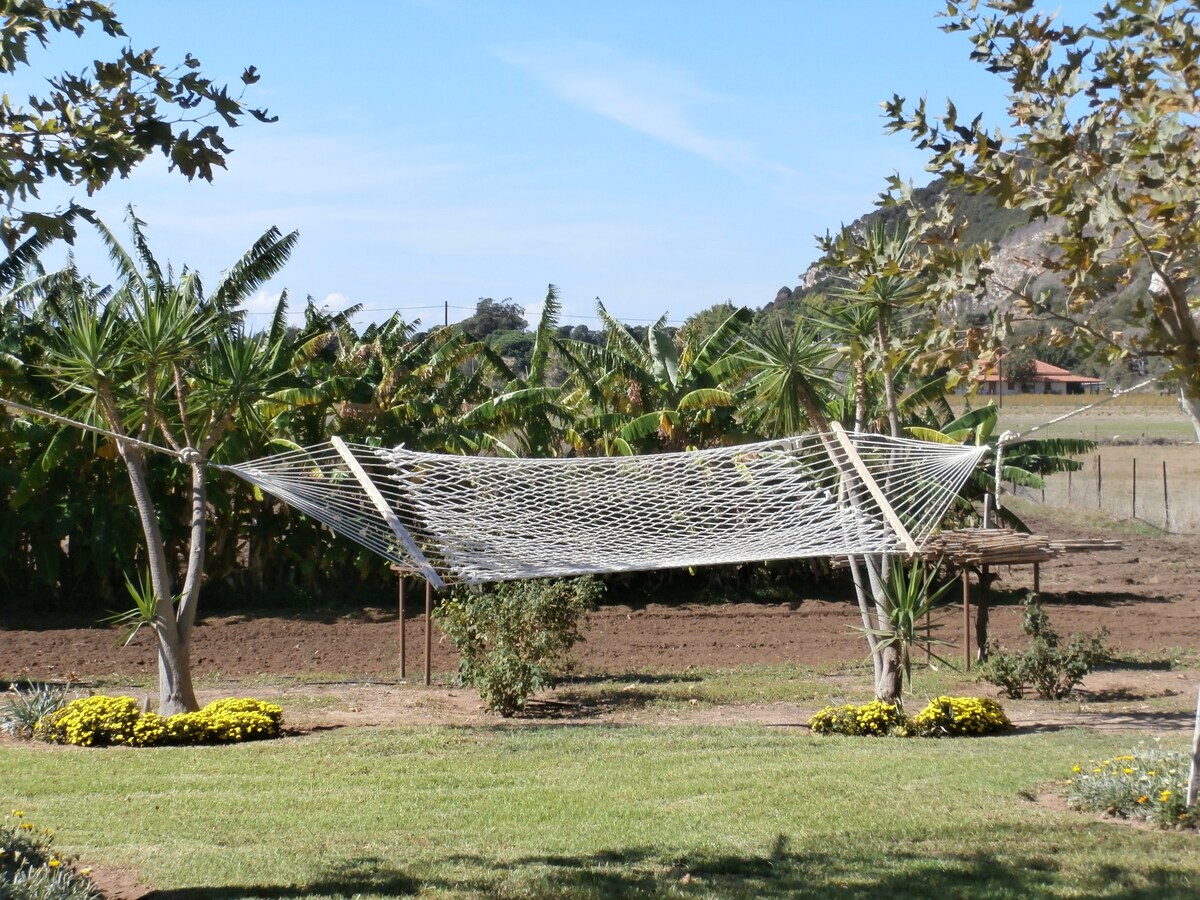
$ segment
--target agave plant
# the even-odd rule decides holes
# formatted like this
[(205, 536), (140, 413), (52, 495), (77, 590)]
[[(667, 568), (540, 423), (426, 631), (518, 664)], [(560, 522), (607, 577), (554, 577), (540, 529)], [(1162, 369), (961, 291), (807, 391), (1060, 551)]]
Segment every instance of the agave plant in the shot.
[(899, 653), (905, 682), (910, 690), (912, 682), (911, 652), (914, 646), (926, 646), (933, 658), (947, 665), (952, 665), (933, 651), (931, 647), (950, 643), (921, 633), (919, 624), (936, 606), (953, 585), (951, 580), (938, 585), (938, 569), (915, 560), (907, 567), (901, 560), (892, 560), (888, 579), (884, 583), (884, 601), (881, 605), (885, 621), (882, 627), (857, 629), (873, 636), (879, 648), (896, 647)]

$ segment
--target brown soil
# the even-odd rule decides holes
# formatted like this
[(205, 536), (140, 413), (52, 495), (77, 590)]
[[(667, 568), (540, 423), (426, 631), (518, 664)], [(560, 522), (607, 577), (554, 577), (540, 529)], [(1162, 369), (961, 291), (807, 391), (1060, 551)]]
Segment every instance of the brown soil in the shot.
[[(573, 652), (578, 672), (617, 674), (786, 662), (818, 665), (864, 658), (862, 639), (852, 628), (860, 622), (854, 604), (815, 596), (802, 602), (764, 603), (608, 605), (591, 615), (585, 627), (586, 640)], [(1042, 590), (1056, 630), (1064, 634), (1106, 627), (1117, 650), (1153, 653), (1200, 646), (1200, 557), (1195, 536), (1124, 536), (1124, 550), (1071, 555), (1042, 567)], [(370, 610), (345, 614), (215, 616), (203, 618), (195, 630), (192, 653), (194, 670), (199, 679), (269, 675), (374, 680), (399, 678), (396, 613)], [(118, 630), (108, 627), (56, 627), (55, 621), (4, 621), (0, 615), (0, 677), (86, 680), (152, 675), (155, 670), (150, 634), (140, 634), (129, 647), (118, 647)], [(1020, 641), (1020, 607), (1012, 602), (991, 609), (991, 634), (1002, 641)], [(411, 609), (406, 631), (408, 677), (421, 673), (424, 617)], [(434, 628), (431, 670), (443, 678), (456, 668), (454, 652)], [(1031, 587), (1031, 567), (1000, 569), (999, 590), (1019, 590)], [(961, 614), (953, 610), (938, 624), (943, 634), (957, 643), (961, 634)], [(1062, 526), (1047, 526), (1056, 537), (1083, 537)]]

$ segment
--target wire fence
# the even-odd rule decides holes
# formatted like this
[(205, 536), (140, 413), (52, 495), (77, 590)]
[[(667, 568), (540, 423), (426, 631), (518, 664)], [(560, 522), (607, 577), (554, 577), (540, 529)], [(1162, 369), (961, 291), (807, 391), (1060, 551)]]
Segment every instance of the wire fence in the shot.
[(1081, 471), (1062, 473), (1047, 478), (1044, 489), (1020, 488), (1015, 491), (1019, 496), (1054, 507), (1098, 511), (1115, 518), (1141, 521), (1170, 533), (1200, 534), (1200, 449), (1193, 447), (1132, 447), (1109, 447), (1087, 458)]

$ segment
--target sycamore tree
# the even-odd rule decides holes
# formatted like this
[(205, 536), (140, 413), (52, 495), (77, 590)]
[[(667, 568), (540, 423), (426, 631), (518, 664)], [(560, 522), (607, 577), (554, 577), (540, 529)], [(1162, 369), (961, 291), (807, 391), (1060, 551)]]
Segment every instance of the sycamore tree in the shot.
[[(1178, 0), (1110, 0), (1087, 22), (1068, 24), (1026, 0), (948, 0), (943, 30), (964, 34), (972, 44), (971, 58), (1008, 82), (1008, 132), (980, 119), (961, 120), (952, 101), (941, 116), (931, 114), (924, 99), (912, 105), (898, 95), (884, 105), (890, 131), (904, 132), (931, 155), (929, 170), (968, 190), (991, 195), (1007, 208), (1026, 210), (1031, 218), (1057, 221), (1043, 265), (1062, 281), (1067, 302), (1051, 304), (1049, 294), (1030, 295), (1022, 285), (1006, 285), (1023, 306), (1055, 321), (1058, 342), (1077, 341), (1112, 360), (1123, 357), (1162, 358), (1179, 386), (1180, 400), (1200, 439), (1200, 52), (1200, 11), (1195, 3)], [(1117, 331), (1105, 326), (1105, 307), (1120, 289), (1146, 284), (1136, 302), (1134, 327)]]
[[(162, 65), (153, 49), (139, 50), (128, 44), (81, 72), (57, 74), (46, 79), (46, 88), (19, 104), (5, 91), (0, 98), (0, 195), (6, 204), (0, 219), (0, 241), (7, 256), (0, 265), (0, 285), (13, 285), (40, 250), (56, 239), (73, 240), (78, 218), (90, 218), (90, 211), (72, 201), (64, 208), (47, 209), (38, 203), (39, 187), (49, 180), (93, 194), (116, 177), (126, 178), (134, 167), (154, 152), (161, 152), (174, 170), (189, 178), (211, 179), (230, 151), (219, 128), (235, 128), (247, 115), (264, 122), (273, 121), (264, 110), (247, 107), (240, 97), (201, 73), (199, 60), (189, 54), (177, 65)], [(6, 0), (0, 32), (0, 77), (13, 76), (28, 65), (31, 44), (49, 45), (52, 37), (98, 31), (116, 40), (127, 37), (110, 4), (94, 0)], [(259, 79), (252, 65), (240, 77), (244, 86)]]

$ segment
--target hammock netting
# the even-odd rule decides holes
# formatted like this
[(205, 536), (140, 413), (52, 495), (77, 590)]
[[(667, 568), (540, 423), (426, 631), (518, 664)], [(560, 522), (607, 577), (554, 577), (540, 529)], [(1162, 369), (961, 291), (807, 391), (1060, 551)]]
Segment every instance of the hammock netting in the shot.
[(526, 459), (455, 456), (367, 446), (333, 439), (320, 445), (224, 468), (404, 569), (421, 574), (437, 587), (452, 581), (467, 583), (794, 558), (915, 552), (932, 533), (986, 449), (842, 432), (687, 452), (625, 457)]

